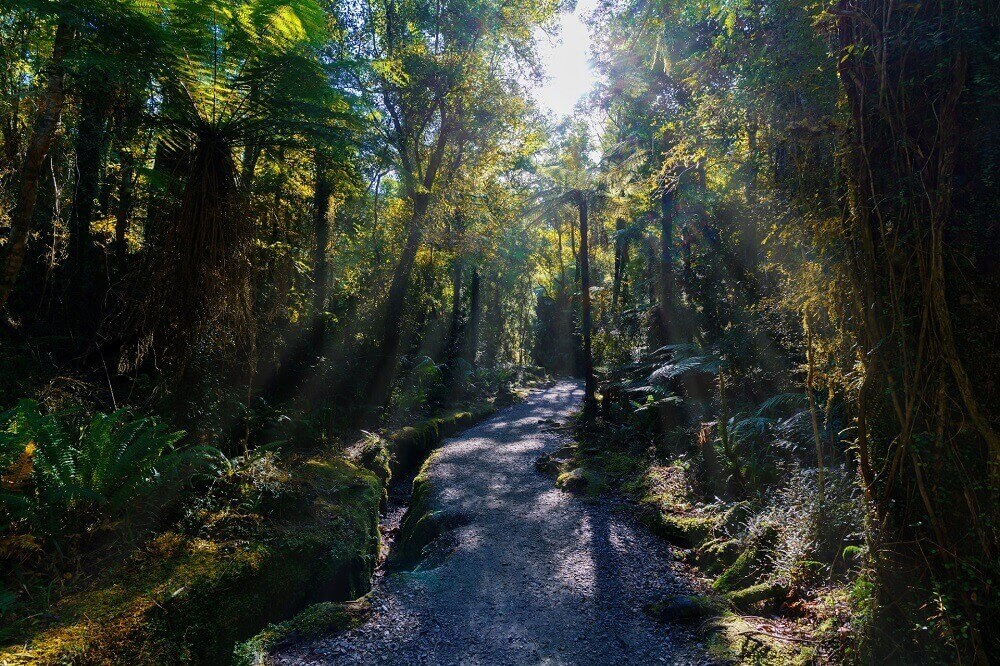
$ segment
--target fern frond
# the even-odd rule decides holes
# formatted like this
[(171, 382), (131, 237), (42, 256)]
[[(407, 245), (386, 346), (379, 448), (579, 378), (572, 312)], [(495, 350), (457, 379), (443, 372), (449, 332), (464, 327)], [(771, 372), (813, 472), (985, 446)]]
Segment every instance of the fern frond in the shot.
[(786, 412), (790, 410), (802, 408), (808, 406), (808, 396), (803, 393), (783, 393), (771, 397), (760, 404), (756, 411), (757, 416), (763, 416), (777, 412)]
[(657, 384), (662, 384), (689, 372), (697, 372), (709, 374), (718, 373), (721, 363), (719, 359), (709, 356), (695, 356), (678, 360), (662, 366), (654, 371), (649, 378), (650, 383)]

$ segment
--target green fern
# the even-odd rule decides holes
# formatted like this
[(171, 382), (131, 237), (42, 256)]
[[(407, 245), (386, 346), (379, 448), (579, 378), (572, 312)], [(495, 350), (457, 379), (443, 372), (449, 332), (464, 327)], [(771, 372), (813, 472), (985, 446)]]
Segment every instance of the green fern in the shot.
[(92, 520), (117, 519), (126, 515), (135, 504), (165, 480), (184, 470), (191, 471), (209, 464), (221, 455), (211, 447), (177, 447), (185, 433), (173, 430), (151, 418), (133, 418), (123, 409), (109, 414), (99, 413), (83, 425), (74, 425), (73, 413), (41, 414), (35, 401), (23, 400), (14, 409), (0, 415), (0, 462), (5, 472), (31, 447), (30, 479), (16, 488), (4, 487), (0, 495), (0, 509), (13, 519), (25, 522), (30, 530), (40, 536), (58, 536), (71, 526), (79, 528)]
[(808, 396), (804, 393), (782, 393), (771, 397), (760, 404), (757, 409), (756, 414), (758, 416), (776, 415), (780, 413), (786, 413), (790, 411), (802, 409), (808, 407)]

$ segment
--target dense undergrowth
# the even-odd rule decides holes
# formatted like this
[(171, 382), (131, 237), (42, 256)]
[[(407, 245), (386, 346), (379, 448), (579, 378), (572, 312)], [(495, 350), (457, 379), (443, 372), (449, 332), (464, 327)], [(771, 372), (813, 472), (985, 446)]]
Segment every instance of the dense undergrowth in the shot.
[[(26, 592), (20, 600), (8, 594), (0, 659), (10, 663), (103, 662), (127, 659), (137, 663), (228, 662), (235, 643), (255, 634), (268, 622), (283, 620), (313, 602), (355, 599), (368, 590), (379, 553), (378, 519), (393, 472), (401, 474), (427, 456), (437, 442), (491, 411), (491, 402), (480, 402), (468, 410), (452, 410), (381, 437), (371, 435), (349, 448), (328, 445), (313, 453), (267, 447), (228, 460), (215, 449), (214, 467), (189, 468), (188, 486), (178, 491), (156, 527), (137, 534), (137, 515), (149, 510), (150, 493), (169, 482), (155, 482), (156, 466), (145, 467), (143, 493), (136, 489), (129, 495), (130, 511), (105, 503), (94, 491), (82, 486), (62, 489), (46, 486), (44, 449), (22, 448), (23, 465), (39, 474), (25, 481), (30, 487), (9, 488), (2, 508), (9, 512), (33, 499), (55, 521), (75, 526), (82, 534), (48, 534), (44, 542), (27, 514), (16, 516), (4, 536), (6, 554), (15, 565), (5, 585), (19, 585)], [(148, 422), (134, 421), (105, 433), (120, 444), (127, 443)], [(26, 436), (20, 414), (37, 406), (25, 403), (8, 416), (7, 435)], [(91, 424), (77, 440), (87, 456), (99, 452), (89, 446)], [(55, 507), (47, 498), (53, 494), (67, 497), (67, 503)], [(48, 544), (58, 547), (67, 557), (54, 560)], [(123, 459), (131, 459), (127, 446), (119, 446)], [(100, 515), (79, 498), (101, 507)], [(181, 433), (157, 441), (168, 444)], [(169, 453), (156, 459), (172, 463)], [(85, 524), (82, 516), (95, 516)]]
[[(377, 514), (391, 473), (420, 462), (442, 434), (462, 424), (524, 379), (532, 284), (539, 230), (519, 215), (528, 193), (521, 183), (536, 142), (524, 85), (512, 72), (533, 60), (534, 29), (549, 23), (557, 7), (547, 2), (507, 3), (494, 22), (468, 20), (487, 5), (462, 7), (456, 20), (442, 20), (414, 5), (362, 14), (355, 4), (309, 0), (77, 1), (3, 3), (0, 21), (0, 519), (0, 644), (7, 655), (158, 663), (226, 660), (233, 644), (310, 601), (354, 596), (364, 590), (374, 562)], [(218, 599), (220, 618), (208, 617), (211, 598)]]
[[(662, 397), (671, 390), (644, 385), (628, 388), (620, 376), (604, 385), (605, 418), (591, 421), (581, 418), (575, 425), (576, 441), (538, 460), (539, 469), (555, 476), (557, 485), (569, 491), (591, 493), (614, 492), (627, 500), (627, 505), (655, 533), (675, 545), (677, 556), (690, 570), (702, 591), (696, 595), (667, 598), (646, 611), (665, 622), (699, 622), (713, 652), (721, 659), (750, 664), (839, 663), (859, 660), (858, 643), (870, 629), (873, 587), (864, 538), (866, 510), (848, 463), (831, 463), (823, 468), (823, 493), (818, 490), (819, 473), (806, 448), (789, 447), (768, 459), (754, 458), (754, 444), (734, 416), (734, 433), (728, 454), (717, 434), (717, 423), (705, 420), (713, 404)], [(783, 396), (753, 413), (772, 412), (768, 428), (753, 432), (757, 438), (795, 435), (779, 427), (795, 419), (802, 401)], [(682, 394), (681, 382), (670, 385)]]
[[(658, 451), (645, 447), (624, 447), (607, 442), (604, 433), (590, 433), (574, 446), (561, 452), (557, 482), (563, 488), (590, 493), (614, 492), (627, 499), (650, 530), (676, 546), (678, 556), (702, 587), (700, 594), (667, 598), (646, 611), (664, 622), (699, 622), (712, 652), (719, 658), (745, 664), (840, 663), (849, 660), (856, 632), (864, 630), (866, 604), (871, 604), (861, 565), (862, 550), (824, 529), (812, 499), (815, 488), (804, 473), (793, 477), (790, 485), (769, 498), (738, 500), (707, 496), (697, 488), (698, 463), (681, 446), (678, 451)], [(847, 496), (838, 509), (847, 513), (848, 529), (859, 530), (858, 515), (849, 481), (839, 481)], [(830, 548), (840, 549), (836, 556), (829, 557)]]
[[(378, 521), (392, 477), (416, 467), (442, 438), (467, 426), (513, 396), (512, 385), (526, 377), (522, 372), (461, 369), (461, 388), (441, 393), (442, 371), (400, 382), (395, 413), (376, 434), (354, 431), (345, 423), (331, 430), (328, 410), (294, 402), (278, 408), (258, 399), (233, 430), (213, 430), (202, 420), (195, 435), (167, 425), (165, 417), (143, 416), (142, 400), (107, 413), (99, 408), (107, 394), (80, 377), (33, 384), (35, 399), (22, 399), (0, 416), (0, 555), (4, 563), (0, 586), (0, 661), (7, 663), (103, 663), (127, 660), (137, 663), (225, 663), (234, 657), (233, 645), (258, 633), (268, 622), (281, 622), (312, 603), (354, 599), (367, 592), (379, 555)], [(177, 414), (161, 402), (162, 413)], [(33, 388), (23, 381), (15, 389)]]

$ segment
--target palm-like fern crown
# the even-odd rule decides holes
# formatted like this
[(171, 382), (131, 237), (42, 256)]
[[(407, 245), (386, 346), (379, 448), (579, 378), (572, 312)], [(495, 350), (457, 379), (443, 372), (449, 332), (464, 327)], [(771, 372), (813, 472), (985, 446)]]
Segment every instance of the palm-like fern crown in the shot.
[(320, 47), (328, 35), (325, 12), (315, 0), (180, 0), (164, 13), (164, 21), (173, 39), (171, 75), (161, 78), (163, 119), (169, 146), (180, 149), (195, 142), (207, 132), (215, 133), (230, 147), (258, 144), (310, 144), (323, 141), (344, 143), (346, 129), (354, 122), (350, 99), (333, 85), (334, 69), (341, 63), (321, 58)]

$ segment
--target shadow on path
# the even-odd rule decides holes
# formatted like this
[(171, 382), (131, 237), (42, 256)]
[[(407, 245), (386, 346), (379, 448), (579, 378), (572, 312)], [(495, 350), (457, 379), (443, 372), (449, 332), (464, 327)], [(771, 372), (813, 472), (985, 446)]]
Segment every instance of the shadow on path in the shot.
[(614, 502), (583, 500), (555, 489), (551, 479), (534, 471), (535, 458), (559, 446), (563, 437), (543, 429), (540, 420), (566, 420), (578, 406), (583, 393), (577, 383), (561, 382), (444, 443), (429, 471), (435, 508), (463, 517), (461, 523), (435, 545), (439, 552), (414, 571), (387, 574), (373, 596), (373, 616), (363, 627), (290, 647), (274, 655), (278, 664), (568, 664), (651, 663), (696, 664), (708, 661), (691, 628), (656, 624), (641, 609), (668, 594), (686, 591), (673, 570), (669, 548), (616, 508)]

